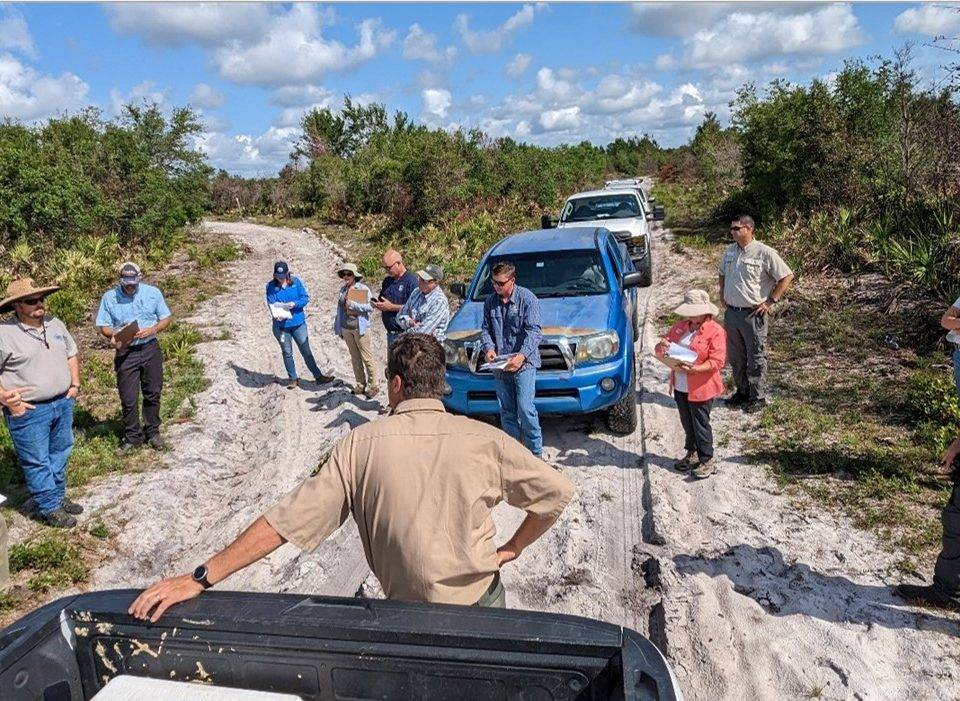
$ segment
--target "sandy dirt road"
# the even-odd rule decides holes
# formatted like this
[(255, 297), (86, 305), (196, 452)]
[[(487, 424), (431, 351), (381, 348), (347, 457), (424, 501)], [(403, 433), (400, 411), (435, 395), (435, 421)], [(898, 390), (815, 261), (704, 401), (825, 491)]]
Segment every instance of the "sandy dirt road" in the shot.
[[(666, 647), (687, 698), (852, 698), (958, 698), (959, 626), (955, 617), (922, 613), (900, 605), (884, 588), (894, 561), (873, 538), (818, 510), (796, 507), (759, 468), (745, 465), (737, 440), (752, 420), (719, 408), (713, 416), (723, 444), (717, 476), (693, 483), (668, 467), (683, 443), (664, 368), (648, 356), (659, 331), (655, 319), (678, 302), (684, 290), (713, 274), (694, 259), (672, 250), (667, 231), (655, 232), (656, 283), (638, 296), (642, 333), (637, 345), (641, 425), (632, 436), (612, 436), (599, 418), (544, 418), (545, 455), (576, 483), (579, 492), (555, 527), (503, 573), (510, 606), (583, 615), (631, 626)], [(230, 269), (231, 292), (204, 303), (191, 321), (230, 337), (199, 346), (211, 386), (197, 398), (196, 421), (170, 431), (175, 450), (166, 456), (164, 470), (106, 480), (92, 488), (86, 500), (119, 529), (116, 556), (95, 572), (94, 588), (140, 586), (168, 574), (188, 571), (220, 547), (314, 469), (336, 440), (361, 422), (377, 419), (377, 404), (351, 396), (343, 385), (287, 391), (275, 381), (284, 371), (261, 295), (275, 258), (285, 258), (309, 286), (315, 310), (309, 319), (313, 351), (343, 380), (351, 377), (346, 349), (331, 329), (339, 252), (309, 233), (243, 223), (209, 223), (205, 226), (233, 237), (250, 252)], [(223, 584), (227, 588), (351, 595), (360, 587), (376, 592), (351, 521), (314, 553), (302, 553), (289, 545)], [(494, 514), (503, 540), (520, 521), (522, 513), (502, 505)], [(381, 325), (372, 324), (377, 358), (386, 352)]]

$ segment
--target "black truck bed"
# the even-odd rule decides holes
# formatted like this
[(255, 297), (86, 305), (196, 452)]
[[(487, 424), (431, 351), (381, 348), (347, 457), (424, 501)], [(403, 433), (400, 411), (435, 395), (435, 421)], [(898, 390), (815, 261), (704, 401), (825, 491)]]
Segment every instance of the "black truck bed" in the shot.
[(304, 699), (396, 700), (425, 699), (546, 701), (553, 699), (676, 699), (680, 697), (664, 659), (649, 640), (628, 629), (579, 617), (512, 610), (430, 605), (374, 600), (212, 591), (169, 610), (156, 625), (134, 619), (125, 612), (138, 591), (114, 590), (67, 597), (43, 606), (0, 632), (0, 700), (80, 701), (92, 698), (113, 675), (128, 674), (298, 695)]

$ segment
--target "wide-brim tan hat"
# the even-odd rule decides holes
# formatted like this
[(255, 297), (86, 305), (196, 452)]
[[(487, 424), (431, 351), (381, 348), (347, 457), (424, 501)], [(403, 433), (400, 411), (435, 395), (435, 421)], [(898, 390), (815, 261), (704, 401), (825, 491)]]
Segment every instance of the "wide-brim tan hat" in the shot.
[(353, 274), (356, 280), (360, 280), (363, 279), (363, 275), (359, 271), (357, 266), (353, 263), (343, 263), (337, 270), (338, 276), (345, 272), (349, 272)]
[(685, 294), (683, 303), (674, 310), (674, 313), (683, 317), (693, 317), (707, 314), (716, 316), (720, 313), (718, 307), (711, 302), (709, 295), (706, 291), (698, 289), (694, 289), (689, 291)]
[(14, 281), (9, 284), (6, 291), (6, 297), (0, 303), (0, 313), (8, 311), (10, 309), (13, 302), (23, 299), (36, 296), (46, 296), (61, 289), (56, 285), (40, 287), (36, 287), (32, 278), (23, 278)]

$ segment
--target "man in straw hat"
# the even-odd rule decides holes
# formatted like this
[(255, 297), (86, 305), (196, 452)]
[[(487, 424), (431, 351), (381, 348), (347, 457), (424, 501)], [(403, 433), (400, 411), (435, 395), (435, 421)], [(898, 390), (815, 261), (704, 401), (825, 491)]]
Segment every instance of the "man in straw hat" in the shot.
[[(723, 327), (714, 320), (720, 310), (711, 302), (707, 291), (695, 289), (686, 293), (683, 303), (673, 312), (682, 318), (655, 347), (655, 355), (672, 366), (670, 381), (685, 436), (685, 456), (673, 465), (680, 473), (692, 470), (694, 477), (702, 479), (714, 473), (714, 450), (710, 414), (713, 400), (723, 393), (724, 386), (720, 373), (726, 361), (726, 335)], [(671, 343), (691, 352), (690, 357), (679, 361), (669, 354)]]
[(0, 304), (0, 312), (14, 311), (14, 315), (0, 323), (0, 402), (9, 432), (31, 496), (36, 503), (41, 520), (52, 526), (65, 528), (77, 525), (74, 515), (83, 512), (82, 506), (66, 498), (66, 467), (73, 444), (72, 429), (74, 402), (80, 388), (80, 377), (77, 345), (61, 320), (45, 315), (45, 298), (60, 288), (56, 286), (37, 287), (29, 277), (12, 282)]
[[(131, 453), (145, 443), (155, 450), (163, 450), (167, 447), (160, 435), (160, 407), (163, 378), (163, 361), (157, 335), (171, 325), (172, 317), (160, 289), (142, 282), (142, 271), (133, 261), (121, 264), (118, 284), (102, 296), (95, 322), (103, 336), (107, 338), (116, 352), (114, 363), (122, 411), (123, 434), (120, 449), (121, 453)], [(114, 337), (116, 333), (133, 322), (137, 322), (138, 330), (128, 343)], [(140, 420), (139, 397), (141, 390), (143, 395), (143, 426)]]

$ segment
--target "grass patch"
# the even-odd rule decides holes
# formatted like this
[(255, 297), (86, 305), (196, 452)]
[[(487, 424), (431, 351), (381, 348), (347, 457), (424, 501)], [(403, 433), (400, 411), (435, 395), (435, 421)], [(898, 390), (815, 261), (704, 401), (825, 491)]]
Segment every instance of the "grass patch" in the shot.
[(78, 548), (59, 535), (43, 535), (25, 543), (14, 545), (10, 550), (9, 556), (11, 573), (27, 572), (27, 588), (34, 592), (40, 593), (86, 581), (89, 571)]

